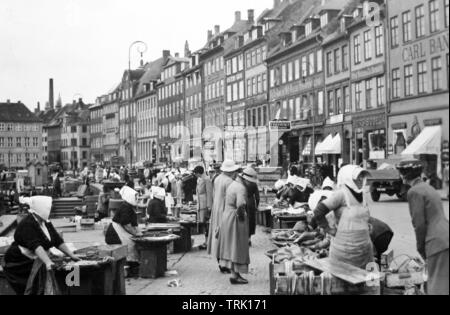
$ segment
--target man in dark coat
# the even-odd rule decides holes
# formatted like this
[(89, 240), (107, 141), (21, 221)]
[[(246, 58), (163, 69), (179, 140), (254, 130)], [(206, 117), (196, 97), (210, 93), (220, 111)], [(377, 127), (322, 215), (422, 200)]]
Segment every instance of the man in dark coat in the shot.
[(421, 179), (421, 175), (423, 171), (423, 164), (418, 160), (408, 160), (400, 163), (397, 167), (401, 174), (404, 180), (411, 188), (408, 193), (408, 199), (412, 221), (415, 230), (417, 243), (417, 249), (422, 258), (427, 261), (428, 273), (428, 295), (449, 295), (449, 221), (446, 219), (440, 194), (432, 187)]
[(253, 168), (249, 167), (244, 170), (242, 176), (246, 180), (243, 183), (247, 190), (247, 196), (248, 200), (247, 207), (247, 211), (249, 223), (249, 243), (251, 246), (251, 236), (255, 235), (256, 229), (256, 213), (257, 213), (260, 201), (260, 195), (259, 193), (257, 173)]

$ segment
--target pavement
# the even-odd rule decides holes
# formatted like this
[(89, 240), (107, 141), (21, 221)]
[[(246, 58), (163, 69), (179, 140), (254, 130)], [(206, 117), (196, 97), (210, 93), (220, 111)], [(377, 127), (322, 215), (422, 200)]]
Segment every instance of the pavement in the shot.
[[(217, 262), (204, 252), (196, 249), (189, 253), (168, 256), (168, 270), (176, 273), (176, 275), (155, 279), (127, 279), (127, 295), (190, 295), (194, 296), (203, 295), (269, 295), (269, 260), (264, 253), (274, 248), (269, 239), (270, 235), (262, 228), (258, 226), (257, 233), (253, 239), (253, 245), (250, 252), (251, 259), (250, 272), (246, 277), (249, 281), (249, 285), (241, 286), (232, 286), (229, 281), (229, 275), (224, 275), (219, 272)], [(403, 202), (391, 197), (383, 196), (379, 202), (370, 204), (371, 215), (389, 224), (395, 233), (390, 249), (394, 250), (394, 258), (406, 255), (414, 257), (419, 256), (416, 250), (415, 236), (407, 203)], [(76, 248), (104, 244), (104, 237), (102, 231), (85, 231), (63, 234), (66, 242), (73, 243)], [(204, 236), (194, 236), (194, 247), (198, 247), (204, 240)], [(177, 287), (169, 287), (168, 282), (172, 280), (178, 280), (181, 285)], [(449, 203), (445, 200), (444, 205), (446, 217), (449, 218)]]

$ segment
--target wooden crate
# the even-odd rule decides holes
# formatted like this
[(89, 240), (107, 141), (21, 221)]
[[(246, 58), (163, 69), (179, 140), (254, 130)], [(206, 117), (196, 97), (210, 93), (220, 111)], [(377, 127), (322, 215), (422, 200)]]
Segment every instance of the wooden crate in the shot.
[(359, 285), (353, 285), (335, 277), (330, 277), (330, 283), (329, 290), (322, 290), (323, 286), (323, 280), (320, 273), (312, 271), (312, 269), (305, 265), (298, 265), (294, 270), (297, 276), (293, 277), (286, 276), (286, 269), (284, 264), (275, 264), (271, 263), (269, 267), (270, 277), (270, 295), (323, 295), (327, 294), (336, 295), (380, 295), (380, 286), (369, 286), (364, 283)]

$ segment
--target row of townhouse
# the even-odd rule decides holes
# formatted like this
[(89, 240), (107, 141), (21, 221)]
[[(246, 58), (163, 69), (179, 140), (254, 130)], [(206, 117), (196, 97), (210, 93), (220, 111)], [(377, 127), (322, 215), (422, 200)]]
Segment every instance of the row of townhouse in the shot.
[(207, 45), (191, 54), (187, 46), (183, 57), (164, 51), (162, 58), (130, 72), (125, 72), (121, 83), (110, 95), (115, 95), (116, 113), (116, 154), (124, 157), (128, 163), (148, 161), (165, 163), (203, 159), (207, 161), (231, 159), (241, 163), (263, 161), (277, 167), (293, 162), (326, 162), (337, 167), (345, 163), (366, 164), (373, 161), (380, 165), (387, 160), (401, 159), (407, 153), (426, 160), (430, 173), (440, 174), (441, 162), (448, 158), (443, 154), (448, 146), (448, 0), (412, 0), (406, 4), (391, 0), (370, 2), (358, 0), (274, 0), (274, 6), (255, 18), (254, 10), (249, 10), (246, 20), (236, 11), (233, 26), (222, 32), (219, 26), (208, 32)]

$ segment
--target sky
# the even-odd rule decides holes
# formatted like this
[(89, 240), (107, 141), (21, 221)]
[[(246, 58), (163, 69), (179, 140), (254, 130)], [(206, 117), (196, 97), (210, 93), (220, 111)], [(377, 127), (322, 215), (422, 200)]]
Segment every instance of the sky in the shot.
[[(242, 11), (242, 19), (247, 19), (247, 9), (254, 9), (256, 18), (264, 9), (273, 7), (273, 0), (131, 0), (1, 0), (0, 11), (0, 103), (9, 99), (13, 102), (21, 101), (33, 110), (39, 100), (42, 109), (48, 100), (49, 78), (54, 78), (55, 102), (60, 93), (64, 104), (80, 97), (87, 103), (95, 102), (96, 97), (106, 93), (119, 83), (124, 70), (128, 68), (128, 52), (130, 44), (137, 40), (147, 43), (148, 49), (144, 56), (144, 61), (154, 60), (161, 57), (164, 49), (183, 54), (185, 41), (188, 40), (191, 51), (199, 50), (206, 43), (207, 31), (214, 29), (214, 25), (220, 25), (222, 31), (231, 26), (234, 21), (235, 11)], [(140, 56), (135, 47), (131, 56), (133, 68), (139, 66)]]

